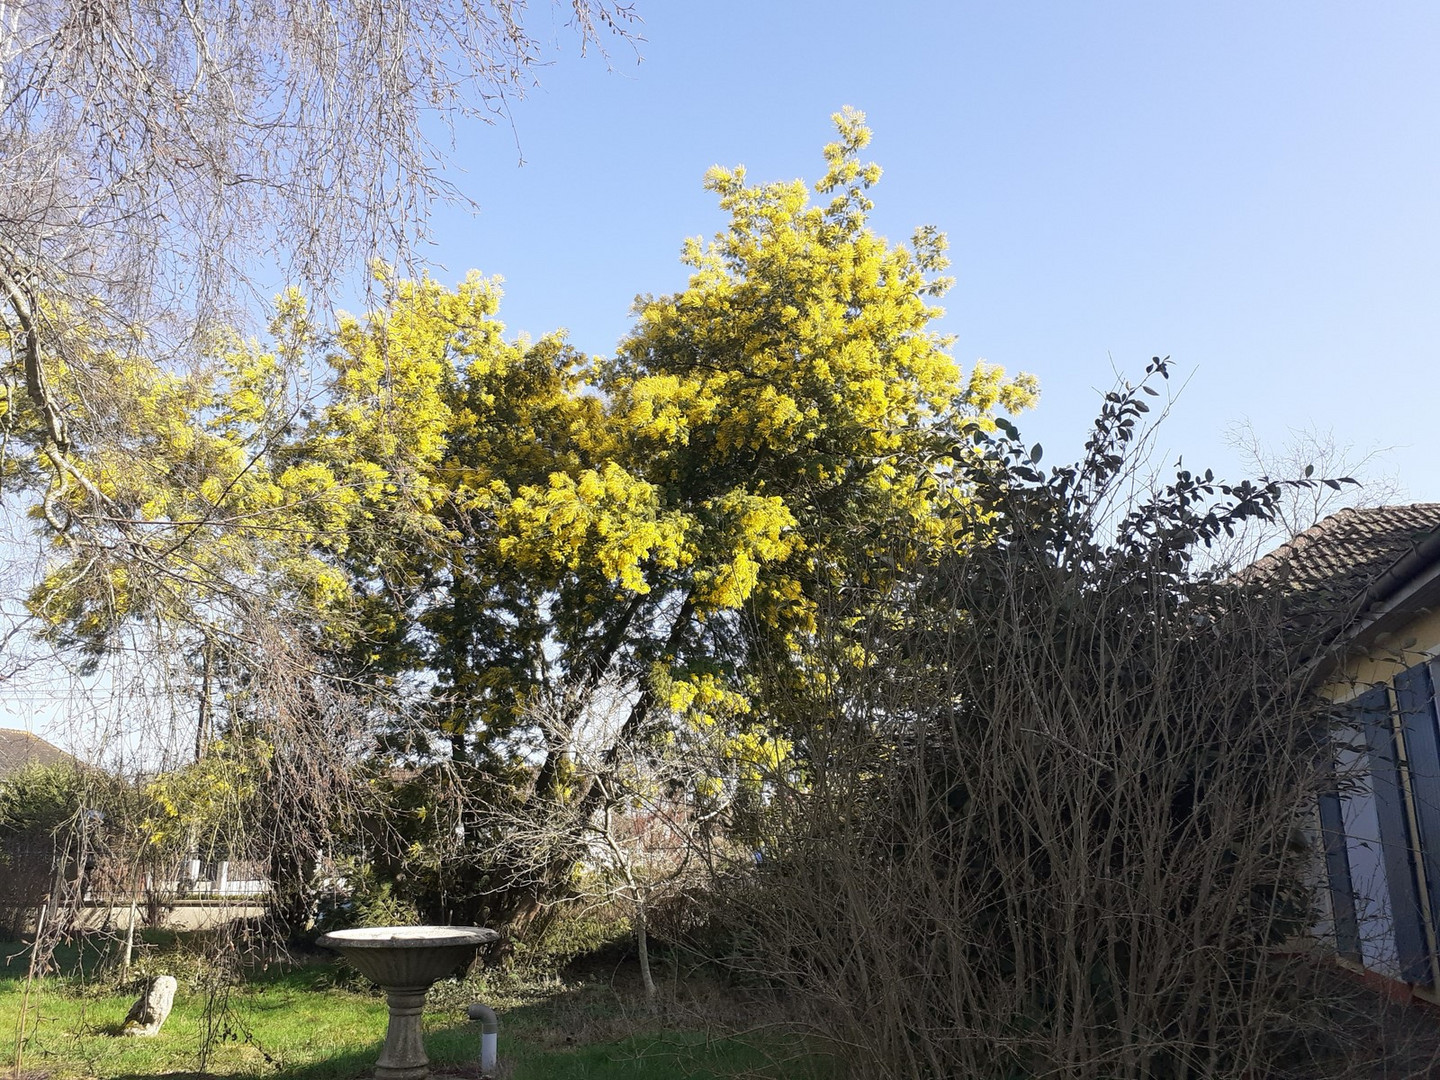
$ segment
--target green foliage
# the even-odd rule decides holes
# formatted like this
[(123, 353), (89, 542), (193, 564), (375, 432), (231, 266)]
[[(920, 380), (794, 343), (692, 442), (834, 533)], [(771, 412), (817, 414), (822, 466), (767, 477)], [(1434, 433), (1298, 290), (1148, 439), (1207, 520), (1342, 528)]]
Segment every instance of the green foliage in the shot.
[(414, 905), (398, 895), (395, 883), (388, 881), (378, 881), (372, 867), (352, 863), (336, 868), (347, 878), (349, 894), (345, 900), (324, 910), (314, 927), (316, 934), (357, 927), (420, 925), (423, 921)]
[(0, 836), (36, 831), (52, 831), (74, 818), (81, 806), (85, 788), (84, 779), (73, 765), (50, 765), (30, 764), (0, 779)]
[(628, 946), (634, 934), (629, 918), (613, 907), (587, 907), (562, 904), (536, 918), (513, 942), (508, 959), (510, 969), (520, 978), (554, 977), (575, 961), (612, 949), (618, 945)]

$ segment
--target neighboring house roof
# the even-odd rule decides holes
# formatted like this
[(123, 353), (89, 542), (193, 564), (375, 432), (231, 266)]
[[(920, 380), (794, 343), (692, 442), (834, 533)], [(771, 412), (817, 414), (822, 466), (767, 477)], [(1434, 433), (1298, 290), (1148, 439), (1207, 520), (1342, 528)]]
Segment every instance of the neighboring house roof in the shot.
[(1244, 574), (1246, 580), (1282, 589), (1291, 624), (1312, 632), (1344, 632), (1351, 637), (1404, 610), (1410, 614), (1436, 599), (1434, 585), (1440, 588), (1440, 503), (1420, 503), (1407, 505), (1344, 509), (1329, 516), (1253, 564)]
[(73, 756), (37, 736), (22, 730), (0, 728), (0, 779), (33, 764), (49, 765), (60, 764), (76, 765), (77, 761)]

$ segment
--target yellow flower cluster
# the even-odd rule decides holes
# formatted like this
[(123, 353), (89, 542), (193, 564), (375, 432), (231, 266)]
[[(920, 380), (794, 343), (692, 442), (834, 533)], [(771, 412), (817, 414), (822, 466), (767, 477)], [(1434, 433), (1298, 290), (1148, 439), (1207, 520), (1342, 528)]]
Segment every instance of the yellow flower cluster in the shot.
[(593, 561), (606, 578), (629, 592), (644, 593), (651, 591), (644, 572), (647, 564), (662, 570), (674, 570), (692, 558), (686, 544), (688, 520), (682, 515), (662, 512), (655, 486), (636, 478), (612, 460), (600, 470), (583, 470), (577, 478), (560, 472), (552, 473), (546, 486), (526, 485), (520, 489), (501, 522), (503, 533), (498, 549), (503, 556), (537, 568), (550, 563), (574, 570)]

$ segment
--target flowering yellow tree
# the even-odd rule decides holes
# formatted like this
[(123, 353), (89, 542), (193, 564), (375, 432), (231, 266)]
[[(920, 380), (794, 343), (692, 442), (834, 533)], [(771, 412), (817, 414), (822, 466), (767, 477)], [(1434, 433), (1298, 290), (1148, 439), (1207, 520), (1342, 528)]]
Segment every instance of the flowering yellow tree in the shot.
[[(943, 503), (965, 496), (949, 482), (951, 465), (969, 427), (988, 426), (994, 409), (1018, 411), (1034, 401), (1035, 382), (979, 364), (966, 376), (947, 352), (952, 342), (930, 326), (942, 311), (931, 301), (947, 289), (943, 235), (920, 228), (909, 244), (890, 244), (866, 224), (879, 167), (859, 160), (870, 134), (860, 113), (848, 109), (834, 117), (839, 138), (825, 148), (826, 171), (815, 203), (802, 181), (750, 186), (743, 170), (712, 169), (706, 178), (731, 222), (710, 244), (687, 241), (683, 257), (694, 273), (683, 293), (638, 302), (636, 325), (613, 359), (597, 363), (598, 383), (606, 395), (611, 459), (664, 510), (644, 559), (615, 581), (621, 592), (643, 597), (664, 644), (638, 659), (662, 667), (660, 684), (648, 670), (636, 674), (642, 689), (621, 733), (634, 733), (656, 705), (704, 716), (717, 710), (764, 729), (736, 742), (773, 754), (773, 727), (748, 699), (743, 667), (762, 638), (801, 668), (816, 631), (816, 604), (884, 591), (885, 567), (945, 540), (936, 533)], [(659, 684), (670, 688), (666, 701), (644, 691)], [(526, 535), (529, 550), (542, 549), (545, 536)], [(524, 491), (522, 506), (541, 495)]]
[[(844, 626), (846, 620), (818, 619), (820, 605), (848, 607), (854, 617), (884, 601), (896, 564), (946, 548), (943, 523), (964, 493), (951, 481), (954, 458), (997, 409), (1017, 411), (1034, 402), (1035, 382), (980, 364), (966, 374), (951, 359), (949, 339), (931, 327), (941, 311), (932, 301), (946, 290), (943, 235), (921, 228), (909, 244), (890, 244), (866, 224), (879, 168), (859, 160), (870, 135), (859, 113), (837, 114), (838, 140), (827, 147), (818, 203), (802, 182), (750, 186), (742, 170), (713, 169), (706, 179), (731, 221), (712, 243), (687, 242), (683, 258), (693, 271), (688, 287), (677, 295), (639, 300), (635, 327), (612, 358), (595, 360), (589, 372), (604, 408), (578, 431), (574, 459), (542, 481), (507, 487), (508, 506), (497, 508), (498, 554), (531, 582), (546, 581), (553, 616), (545, 640), (553, 647), (543, 761), (534, 779), (532, 805), (564, 806), (570, 821), (616, 797), (617, 786), (598, 779), (647, 744), (663, 755), (680, 743), (703, 744), (721, 774), (692, 793), (714, 805), (782, 766), (791, 751), (782, 701), (756, 699), (752, 664), (782, 662), (791, 673), (791, 695), (814, 691), (819, 626)], [(620, 690), (598, 703), (602, 687)], [(605, 724), (585, 726), (600, 711)]]
[[(72, 550), (33, 598), (51, 624), (102, 643), (117, 624), (140, 615), (209, 624), (231, 580), (271, 599), (254, 610), (297, 609), (328, 669), (381, 692), (410, 719), (398, 748), (459, 768), (488, 795), (564, 807), (575, 821), (619, 789), (596, 778), (641, 747), (705, 743), (725, 773), (695, 793), (713, 801), (783, 764), (791, 750), (780, 701), (756, 699), (753, 664), (783, 662), (799, 695), (815, 689), (820, 626), (839, 627), (884, 603), (894, 567), (950, 544), (943, 530), (963, 492), (952, 471), (971, 431), (1034, 401), (1034, 381), (981, 364), (962, 372), (934, 324), (947, 280), (944, 236), (929, 227), (894, 245), (867, 224), (879, 168), (860, 159), (870, 135), (859, 112), (840, 112), (820, 183), (749, 184), (743, 170), (712, 169), (705, 180), (730, 220), (712, 242), (687, 241), (688, 287), (675, 295), (637, 300), (635, 325), (611, 358), (584, 357), (557, 336), (514, 342), (498, 320), (499, 285), (474, 274), (455, 288), (382, 275), (387, 303), (322, 335), (293, 296), (282, 299), (272, 347), (235, 342), (220, 351), (208, 381), (115, 373), (127, 394), (113, 411), (145, 469), (126, 469), (123, 457), (77, 456), (86, 472), (43, 504), (53, 529)], [(468, 826), (464, 798), (447, 817), (434, 791), (416, 796), (415, 836), (452, 836)], [(67, 536), (65, 500), (96, 499), (107, 512), (74, 514), (74, 521), (105, 523), (124, 543), (105, 548)], [(299, 371), (321, 372), (309, 394), (295, 391)]]

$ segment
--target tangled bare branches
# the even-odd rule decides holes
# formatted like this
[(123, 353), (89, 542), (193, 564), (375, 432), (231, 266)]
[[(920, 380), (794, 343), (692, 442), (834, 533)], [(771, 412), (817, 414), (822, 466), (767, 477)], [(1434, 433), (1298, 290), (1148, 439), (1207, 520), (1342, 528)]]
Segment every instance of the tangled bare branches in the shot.
[[(313, 296), (329, 297), (341, 279), (379, 256), (405, 265), (437, 201), (465, 201), (444, 175), (443, 140), (453, 140), (456, 122), (508, 120), (510, 99), (524, 93), (547, 47), (517, 0), (430, 0), (402, 5), (373, 0), (341, 4), (154, 0), (123, 4), (96, 0), (4, 1), (0, 6), (0, 317), (30, 408), (38, 414), (37, 451), (55, 489), (83, 480), (68, 464), (74, 438), (65, 406), (51, 388), (55, 369), (65, 369), (83, 399), (85, 359), (67, 312), (117, 338), (144, 333), (148, 355), (169, 365), (194, 358), (192, 346), (218, 323), (249, 324), (259, 278), (296, 282)], [(611, 0), (570, 0), (561, 6), (581, 50), (637, 41), (631, 7)], [(62, 532), (69, 519), (47, 499), (48, 522)], [(18, 400), (8, 384), (2, 410), (12, 426)]]
[(1301, 656), (1283, 631), (1279, 602), (1229, 577), (1196, 569), (1194, 550), (1273, 510), (1277, 490), (1181, 474), (1168, 485), (1107, 514), (1143, 409), (1140, 389), (1113, 394), (1081, 465), (1043, 471), (1015, 438), (988, 441), (970, 475), (975, 492), (973, 543), (916, 574), (884, 618), (856, 632), (861, 665), (834, 664), (831, 696), (813, 703), (796, 736), (807, 757), (803, 773), (773, 779), (773, 836), (760, 874), (743, 889), (738, 925), (758, 971), (818, 1003), (821, 1029), (865, 1058), (865, 1075), (1114, 1078), (1144, 1080), (1324, 1074), (1331, 1064), (1297, 1052), (1324, 1023), (1317, 1001), (1303, 997), (1284, 947), (1313, 921), (1306, 879), (1314, 853), (1295, 841), (1316, 778), (1316, 744), (1329, 725), (1322, 706), (1309, 699)]

